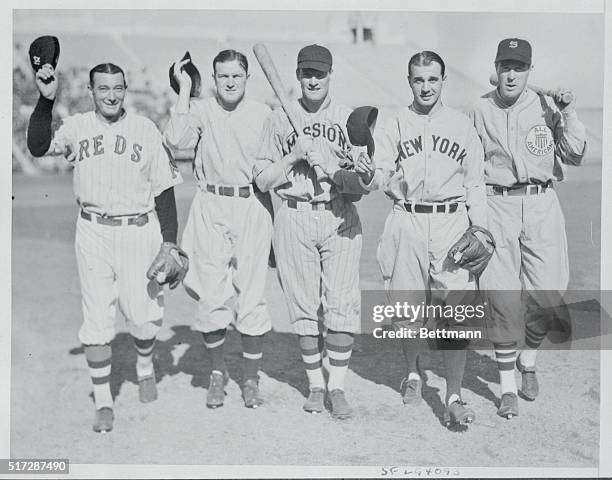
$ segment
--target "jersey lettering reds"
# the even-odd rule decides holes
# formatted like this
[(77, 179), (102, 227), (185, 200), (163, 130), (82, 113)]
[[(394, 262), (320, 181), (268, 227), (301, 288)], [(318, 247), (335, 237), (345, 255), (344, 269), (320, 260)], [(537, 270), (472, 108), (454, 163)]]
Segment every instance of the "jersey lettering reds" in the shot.
[(431, 203), (453, 201), (466, 202), (472, 223), (481, 225), (485, 224), (486, 193), (484, 183), (484, 172), (483, 153), (479, 138), (468, 117), (453, 109), (442, 105), (430, 115), (419, 115), (406, 106), (393, 114), (385, 114), (381, 124), (374, 132), (376, 172), (368, 189), (384, 188), (385, 194), (391, 199), (398, 202)]
[(206, 184), (233, 186), (245, 186), (253, 182), (253, 166), (259, 144), (262, 127), (271, 109), (264, 104), (245, 99), (231, 112), (224, 110), (218, 103), (215, 97), (202, 100), (194, 100), (190, 102), (189, 113), (178, 114), (173, 111), (164, 135), (167, 144), (172, 150), (195, 149), (194, 173), (200, 188), (205, 188)]
[(77, 203), (86, 211), (108, 216), (131, 215), (149, 212), (155, 207), (154, 198), (165, 190), (182, 182), (180, 172), (163, 146), (161, 135), (152, 121), (135, 113), (125, 113), (117, 122), (109, 124), (103, 121), (93, 111), (66, 117), (54, 137), (54, 142), (68, 145), (76, 155), (72, 163), (74, 167), (73, 185)]
[(550, 180), (562, 181), (565, 177), (564, 164), (579, 165), (582, 161), (585, 149), (586, 130), (574, 112), (563, 116), (551, 99), (527, 89), (512, 107), (505, 107), (495, 89), (480, 98), (469, 112), (483, 145), (485, 157), (485, 182), (492, 185), (509, 186), (522, 183), (544, 183)]
[[(290, 105), (296, 114), (301, 125), (302, 134), (312, 136), (315, 147), (329, 161), (336, 164), (352, 150), (346, 131), (346, 122), (351, 111), (348, 107), (338, 104), (331, 100), (316, 113), (308, 113), (297, 100)], [(342, 195), (330, 178), (318, 180), (314, 169), (305, 160), (297, 163), (288, 172), (284, 172), (276, 178), (269, 180), (266, 185), (259, 185), (265, 191), (273, 188), (282, 199), (293, 199), (301, 201), (328, 202)], [(255, 177), (272, 163), (277, 162), (292, 151), (297, 138), (296, 134), (282, 109), (276, 109), (268, 117), (265, 122), (255, 169)]]

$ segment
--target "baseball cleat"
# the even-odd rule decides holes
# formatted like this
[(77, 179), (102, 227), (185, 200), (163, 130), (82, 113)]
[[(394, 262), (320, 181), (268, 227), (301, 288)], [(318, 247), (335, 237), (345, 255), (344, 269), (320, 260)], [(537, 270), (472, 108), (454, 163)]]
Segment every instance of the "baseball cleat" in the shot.
[(317, 387), (315, 387), (310, 390), (308, 398), (304, 404), (303, 409), (307, 412), (317, 414), (323, 412), (325, 408), (324, 403), (325, 393), (325, 389)]
[(526, 367), (520, 362), (520, 357), (517, 357), (516, 364), (518, 370), (521, 374), (522, 379), (521, 384), (521, 388), (519, 391), (519, 395), (526, 400), (531, 401), (535, 400), (539, 393), (539, 386), (536, 374), (536, 366)]
[(468, 424), (474, 422), (475, 418), (475, 413), (471, 408), (464, 406), (467, 404), (461, 400), (456, 400), (451, 404), (446, 406), (444, 414), (444, 423), (448, 426), (452, 424)]
[(342, 420), (350, 418), (352, 414), (352, 410), (345, 398), (345, 394), (343, 390), (339, 389), (333, 389), (329, 394), (329, 399), (331, 403), (331, 414), (332, 418)]
[(223, 373), (217, 371), (213, 371), (210, 376), (210, 379), (206, 402), (206, 407), (213, 409), (223, 406), (225, 394), (225, 390), (224, 389), (229, 380), (229, 376), (227, 372)]
[(400, 391), (402, 395), (402, 400), (404, 404), (409, 405), (416, 405), (420, 403), (422, 398), (422, 379), (408, 379), (408, 377), (404, 377), (401, 382), (400, 387)]
[(102, 407), (96, 411), (95, 421), (93, 427), (93, 431), (97, 433), (103, 433), (112, 431), (114, 418), (114, 414), (112, 408), (108, 407)]
[(244, 401), (245, 407), (254, 409), (260, 406), (264, 403), (259, 394), (258, 379), (247, 379), (242, 386), (242, 396)]
[(502, 394), (500, 405), (497, 412), (498, 415), (507, 419), (510, 419), (514, 416), (518, 416), (518, 399), (517, 395), (511, 392), (507, 392)]
[(155, 374), (154, 373), (138, 379), (139, 395), (139, 400), (143, 403), (147, 403), (155, 401), (158, 397), (156, 385), (156, 381)]

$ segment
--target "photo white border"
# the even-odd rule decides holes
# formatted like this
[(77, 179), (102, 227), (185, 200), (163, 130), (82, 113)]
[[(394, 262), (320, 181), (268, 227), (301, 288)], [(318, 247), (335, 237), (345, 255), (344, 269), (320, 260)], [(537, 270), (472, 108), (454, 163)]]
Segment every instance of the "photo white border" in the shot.
[[(612, 252), (605, 247), (612, 244), (612, 144), (610, 136), (612, 125), (612, 88), (609, 84), (612, 77), (612, 16), (609, 3), (602, 0), (513, 0), (432, 0), (425, 6), (424, 2), (393, 0), (338, 0), (332, 5), (322, 0), (311, 0), (307, 3), (294, 1), (266, 0), (255, 3), (246, 0), (168, 1), (131, 2), (90, 0), (86, 2), (73, 0), (25, 0), (1, 5), (0, 28), (3, 36), (2, 55), (5, 65), (12, 67), (13, 9), (169, 9), (199, 9), (254, 10), (255, 6), (260, 10), (385, 10), (451, 12), (512, 12), (605, 13), (605, 91), (604, 95), (601, 227), (601, 290), (612, 290)], [(293, 478), (297, 476), (313, 478), (330, 477), (380, 477), (380, 467), (246, 466), (211, 466), (107, 465), (71, 465), (71, 477), (104, 478), (163, 478), (215, 477), (220, 478), (245, 477)], [(603, 477), (612, 475), (612, 373), (612, 351), (601, 351), (600, 429), (600, 469), (509, 468), (461, 467), (462, 476), (473, 477)], [(0, 333), (0, 371), (3, 385), (10, 386), (11, 345), (11, 258), (6, 256), (0, 259), (0, 270), (6, 282), (0, 314), (7, 319)], [(12, 68), (5, 68), (1, 74), (1, 133), (8, 150), (12, 144)], [(4, 388), (0, 396), (0, 458), (10, 458), (10, 388)], [(11, 218), (12, 202), (0, 202), (0, 225), (5, 245), (11, 246)], [(5, 192), (12, 192), (11, 152), (7, 151), (5, 161), (0, 164), (0, 181)], [(40, 478), (52, 478), (46, 474)]]

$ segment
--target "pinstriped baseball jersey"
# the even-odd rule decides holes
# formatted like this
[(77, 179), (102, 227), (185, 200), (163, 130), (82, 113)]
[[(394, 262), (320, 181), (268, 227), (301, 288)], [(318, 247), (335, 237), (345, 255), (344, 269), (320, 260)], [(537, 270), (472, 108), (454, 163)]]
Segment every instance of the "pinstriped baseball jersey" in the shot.
[(478, 100), (472, 108), (470, 115), (481, 139), (485, 154), (485, 180), (487, 184), (509, 186), (519, 183), (544, 183), (549, 180), (561, 180), (565, 179), (564, 164), (578, 165), (582, 162), (586, 141), (586, 131), (575, 112), (568, 114), (561, 114), (551, 99), (527, 89), (512, 107), (505, 108), (496, 90), (489, 92)]
[[(362, 241), (362, 229), (357, 211), (353, 203), (345, 198), (334, 183), (328, 177), (319, 181), (313, 168), (305, 161), (298, 162), (288, 171), (277, 168), (284, 157), (290, 153), (296, 141), (296, 135), (284, 112), (279, 109), (271, 113), (265, 123), (255, 169), (257, 185), (264, 191), (273, 189), (284, 201), (276, 216), (274, 224), (274, 243), (279, 277), (289, 308), (290, 320), (299, 335), (319, 335), (319, 317), (328, 329), (344, 332), (355, 332), (358, 326), (360, 309), (359, 274), (359, 263)], [(302, 133), (314, 138), (314, 146), (327, 161), (337, 163), (351, 148), (345, 128), (350, 109), (328, 99), (316, 113), (306, 112), (299, 101), (292, 105), (302, 125)], [(324, 210), (312, 210), (311, 203), (329, 202)]]
[(165, 190), (182, 182), (181, 174), (163, 146), (161, 136), (154, 123), (148, 119), (134, 113), (125, 113), (119, 121), (109, 124), (103, 121), (93, 111), (82, 114), (76, 114), (65, 119), (55, 135), (54, 142), (68, 145), (76, 155), (73, 161), (74, 169), (74, 189), (77, 201), (84, 210), (103, 215), (114, 216), (140, 214), (153, 210), (155, 205), (154, 198)]
[[(302, 134), (310, 136), (314, 139), (314, 148), (321, 152), (323, 157), (336, 164), (352, 150), (346, 131), (346, 121), (351, 111), (348, 107), (338, 104), (331, 100), (318, 111), (314, 113), (307, 112), (297, 99), (291, 106), (302, 126)], [(318, 180), (314, 169), (305, 161), (299, 161), (290, 170), (270, 179), (258, 178), (258, 185), (264, 192), (272, 189), (283, 199), (294, 199), (302, 201), (327, 202), (340, 196), (340, 192), (329, 178)], [(254, 172), (256, 177), (271, 164), (279, 161), (293, 150), (297, 136), (282, 109), (276, 109), (265, 121), (261, 143)]]
[(197, 149), (194, 164), (194, 173), (200, 186), (204, 183), (224, 185), (249, 185), (253, 179), (253, 165), (257, 150), (262, 126), (271, 109), (264, 104), (246, 99), (241, 102), (234, 111), (226, 111), (220, 106), (215, 97), (202, 100), (191, 100), (188, 113), (182, 114), (173, 113), (164, 133), (167, 144), (173, 149)]
[(394, 115), (388, 115), (374, 133), (376, 152), (374, 157), (377, 169), (369, 188), (383, 188), (387, 196), (394, 201), (420, 203), (455, 201), (465, 201), (472, 224), (485, 225), (486, 197), (483, 178), (483, 158), (482, 147), (475, 130), (468, 117), (453, 109), (441, 105), (429, 115), (419, 115), (407, 107), (400, 110)]

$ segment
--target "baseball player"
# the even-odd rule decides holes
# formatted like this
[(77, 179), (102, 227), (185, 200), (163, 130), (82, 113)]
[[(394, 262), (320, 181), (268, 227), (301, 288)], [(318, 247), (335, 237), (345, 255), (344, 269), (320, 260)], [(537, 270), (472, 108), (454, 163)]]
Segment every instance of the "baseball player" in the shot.
[(249, 76), (247, 57), (236, 50), (225, 50), (218, 53), (213, 62), (213, 78), (216, 90), (215, 96), (204, 99), (189, 99), (193, 81), (184, 68), (189, 58), (176, 62), (173, 72), (180, 88), (178, 98), (165, 132), (165, 140), (172, 150), (195, 148), (194, 172), (198, 188), (192, 203), (181, 244), (193, 260), (191, 269), (184, 282), (187, 290), (198, 302), (196, 329), (202, 332), (205, 345), (211, 357), (212, 369), (206, 403), (209, 408), (221, 407), (224, 402), (224, 387), (228, 380), (224, 356), (224, 344), (228, 327), (232, 322), (241, 335), (243, 350), (243, 377), (241, 385), (245, 407), (256, 408), (263, 403), (259, 391), (259, 370), (262, 357), (263, 335), (272, 328), (264, 294), (272, 231), (272, 218), (267, 206), (271, 207), (269, 193), (261, 194), (253, 183), (253, 168), (263, 124), (270, 110), (266, 105), (243, 98)]
[[(299, 338), (299, 343), (309, 383), (309, 396), (303, 407), (307, 412), (319, 413), (324, 410), (325, 392), (329, 392), (332, 417), (339, 419), (349, 418), (352, 412), (344, 393), (344, 382), (352, 350), (353, 338), (360, 316), (359, 265), (362, 240), (361, 224), (355, 207), (344, 193), (348, 193), (350, 185), (358, 186), (356, 173), (338, 169), (338, 160), (345, 157), (352, 150), (345, 130), (350, 109), (333, 101), (329, 95), (332, 72), (332, 55), (326, 47), (311, 44), (301, 49), (297, 58), (296, 76), (301, 88), (301, 98), (291, 105), (299, 120), (298, 132), (294, 131), (285, 113), (279, 109), (272, 112), (265, 123), (255, 169), (255, 181), (262, 191), (274, 190), (282, 200), (282, 205), (276, 214), (273, 240), (279, 278), (289, 309), (290, 320)], [(322, 369), (322, 356), (325, 345), (329, 359), (329, 379), (326, 386)], [(368, 193), (359, 186), (355, 193)]]
[(29, 122), (28, 145), (32, 155), (59, 154), (68, 155), (74, 168), (74, 191), (80, 209), (77, 220), (75, 246), (82, 297), (83, 322), (78, 335), (83, 345), (93, 384), (96, 413), (93, 429), (97, 432), (112, 431), (114, 416), (110, 386), (111, 370), (111, 341), (115, 336), (114, 323), (117, 306), (127, 319), (137, 352), (136, 366), (140, 400), (148, 403), (158, 398), (152, 356), (155, 337), (161, 325), (163, 314), (163, 288), (157, 281), (148, 279), (145, 273), (156, 257), (160, 245), (175, 246), (177, 233), (177, 219), (173, 187), (183, 180), (163, 146), (161, 135), (152, 121), (123, 109), (127, 86), (123, 69), (111, 63), (96, 65), (89, 73), (89, 87), (94, 103), (94, 111), (67, 117), (53, 136), (51, 129), (52, 110), (58, 86), (53, 66), (46, 64), (36, 72), (36, 83), (41, 95)]
[[(382, 188), (394, 205), (387, 219), (377, 250), (377, 256), (385, 283), (391, 297), (402, 294), (404, 301), (407, 292), (414, 305), (424, 301), (430, 304), (443, 303), (451, 290), (476, 290), (475, 276), (449, 258), (448, 253), (469, 227), (486, 226), (486, 201), (483, 171), (483, 153), (477, 134), (468, 117), (442, 103), (441, 96), (446, 75), (444, 61), (436, 52), (424, 51), (412, 56), (408, 64), (408, 81), (414, 97), (412, 104), (388, 116), (374, 134), (376, 152), (373, 159), (361, 158), (356, 167), (357, 172), (369, 172), (372, 181), (365, 187), (371, 190)], [(465, 345), (459, 341), (441, 341), (437, 347), (442, 349), (446, 373), (446, 423), (468, 423), (474, 420), (475, 414), (462, 400), (461, 387), (466, 361)], [(404, 404), (417, 404), (421, 398), (422, 381), (417, 366), (418, 351), (425, 346), (417, 339), (402, 342), (407, 372), (400, 385)], [(398, 326), (423, 325), (425, 318), (397, 321)]]
[[(514, 376), (514, 362), (522, 375), (521, 395), (528, 400), (535, 400), (539, 390), (535, 370), (536, 350), (545, 336), (551, 320), (541, 307), (553, 305), (553, 300), (543, 291), (564, 292), (568, 285), (569, 275), (567, 247), (564, 218), (553, 184), (564, 179), (564, 164), (581, 165), (586, 145), (586, 131), (576, 114), (574, 100), (567, 103), (562, 99), (572, 92), (559, 88), (553, 98), (538, 95), (526, 86), (532, 67), (532, 48), (526, 40), (508, 37), (499, 43), (495, 60), (498, 87), (480, 98), (469, 112), (484, 148), (489, 227), (494, 236), (498, 247), (479, 285), (490, 294), (493, 324), (488, 334), (494, 343), (501, 384), (501, 401), (498, 414), (507, 418), (518, 415), (517, 387)], [(525, 317), (521, 315), (519, 295), (500, 292), (518, 291), (522, 289), (532, 291)], [(517, 345), (524, 335), (526, 347), (517, 359)]]

